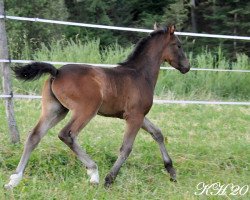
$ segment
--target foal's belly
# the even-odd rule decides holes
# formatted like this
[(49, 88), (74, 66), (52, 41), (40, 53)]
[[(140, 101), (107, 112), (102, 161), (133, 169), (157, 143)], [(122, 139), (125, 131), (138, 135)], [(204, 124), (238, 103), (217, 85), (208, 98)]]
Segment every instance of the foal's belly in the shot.
[(113, 104), (113, 105), (103, 103), (99, 109), (97, 114), (102, 116), (109, 117), (114, 117), (123, 119), (124, 117), (125, 109), (123, 108)]
[(119, 111), (116, 113), (105, 113), (98, 111), (98, 113), (97, 114), (102, 116), (109, 117), (113, 117), (123, 119), (124, 117), (124, 112), (126, 111)]

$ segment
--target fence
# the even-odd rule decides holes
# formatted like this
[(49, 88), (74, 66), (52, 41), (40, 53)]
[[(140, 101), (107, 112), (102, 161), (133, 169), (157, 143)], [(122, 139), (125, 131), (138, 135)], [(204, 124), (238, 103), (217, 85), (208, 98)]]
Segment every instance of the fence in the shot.
[[(144, 32), (148, 33), (153, 31), (152, 30), (146, 29), (135, 28), (121, 27), (113, 26), (99, 25), (93, 24), (81, 23), (62, 21), (54, 20), (35, 18), (22, 17), (16, 16), (12, 16), (0, 15), (0, 19), (3, 18), (7, 19), (24, 21), (37, 22), (54, 24), (67, 25), (83, 27), (96, 28), (105, 29), (116, 30), (127, 31), (140, 32)], [(186, 36), (199, 37), (219, 38), (224, 39), (244, 40), (250, 40), (250, 37), (244, 36), (234, 36), (228, 35), (208, 34), (194, 33), (184, 32), (175, 32), (176, 35)]]
[[(44, 23), (57, 24), (75, 26), (83, 27), (96, 28), (115, 30), (126, 31), (141, 32), (145, 32), (147, 33), (153, 30), (145, 29), (133, 28), (123, 27), (111, 26), (91, 24), (71, 22), (64, 21), (52, 20), (36, 18), (21, 17), (17, 16), (12, 16), (0, 15), (0, 19), (4, 19), (24, 21), (37, 22)], [(215, 102), (207, 101), (187, 101), (183, 100), (179, 101), (173, 100), (154, 100), (154, 103), (163, 104), (167, 103), (188, 104), (208, 104), (231, 105), (250, 105), (250, 102), (223, 102), (213, 101)], [(245, 40), (250, 40), (250, 37), (244, 36), (235, 36), (227, 35), (209, 34), (191, 33), (185, 32), (176, 32), (175, 35), (190, 36), (197, 37), (220, 38), (224, 39)], [(191, 68), (192, 71), (203, 71), (226, 72), (232, 72), (249, 73), (250, 70), (245, 70), (237, 69), (239, 70), (221, 69), (199, 68)], [(28, 95), (0, 95), (0, 98), (11, 98), (9, 97), (18, 98), (24, 98), (37, 99), (41, 98), (40, 96)], [(5, 63), (19, 63), (23, 64), (32, 62), (34, 61), (30, 60), (0, 59), (0, 62)], [(82, 63), (73, 63), (76, 64), (88, 64), (100, 67), (114, 67), (117, 65), (105, 64)], [(62, 65), (71, 63), (73, 62), (61, 62), (47, 61), (43, 61), (53, 64), (58, 64)], [(161, 67), (162, 70), (172, 70), (175, 68), (167, 67)]]
[[(237, 105), (246, 106), (250, 106), (250, 102), (230, 102), (212, 101), (198, 101), (180, 100), (168, 100), (154, 99), (153, 103), (158, 104), (189, 104), (212, 105)], [(21, 95), (16, 94), (12, 95), (0, 95), (0, 98), (9, 98), (26, 99), (41, 99), (42, 97), (43, 96), (33, 95)]]
[[(102, 67), (109, 68), (116, 67), (117, 65), (110, 64), (106, 64), (88, 63), (84, 63), (66, 62), (48, 61), (42, 61), (40, 62), (44, 62), (56, 65), (76, 64), (83, 64), (90, 65), (98, 67)], [(224, 69), (220, 69), (202, 68), (191, 68), (190, 71), (204, 71), (221, 72), (235, 72), (246, 73), (250, 73), (250, 70), (244, 70), (240, 69), (238, 70)], [(4, 59), (0, 59), (0, 63), (12, 63), (27, 64), (32, 62), (36, 62), (33, 60), (16, 60), (8, 59), (10, 60)], [(174, 70), (174, 68), (173, 67), (169, 67), (161, 66), (160, 69), (163, 70)]]
[[(13, 98), (30, 99), (40, 99), (42, 96), (26, 95), (21, 95), (11, 93), (10, 74), (9, 69), (7, 63), (26, 63), (33, 62), (29, 60), (1, 59), (4, 58), (8, 58), (7, 43), (7, 39), (4, 22), (2, 20), (0, 21), (1, 31), (0, 29), (2, 39), (0, 45), (4, 50), (1, 52), (0, 61), (3, 65), (3, 72), (4, 94), (0, 96), (0, 98), (6, 98), (6, 115), (8, 119), (8, 123), (10, 132), (11, 140), (14, 143), (19, 142), (19, 135), (15, 121), (14, 116), (13, 102), (12, 100)], [(3, 1), (0, 1), (0, 19), (8, 20), (17, 20), (35, 22), (76, 26), (94, 28), (99, 28), (106, 29), (127, 31), (144, 32), (150, 32), (153, 30), (135, 28), (121, 27), (110, 26), (91, 24), (70, 22), (53, 20), (34, 18), (11, 16), (5, 16)], [(181, 101), (171, 100), (154, 100), (154, 103), (161, 104), (168, 104), (172, 103), (181, 104), (197, 104), (235, 105), (242, 105), (249, 106), (250, 102), (235, 102), (197, 101), (187, 101), (179, 100)], [(182, 32), (176, 32), (176, 35), (190, 36), (197, 37), (221, 38), (225, 39), (244, 40), (250, 40), (250, 37), (240, 36), (221, 35), (209, 34), (190, 33)], [(191, 71), (207, 71), (228, 72), (232, 72), (249, 73), (250, 70), (240, 70), (218, 69), (192, 68)], [(104, 67), (114, 67), (114, 65), (104, 64), (94, 64), (95, 66)], [(64, 62), (59, 62), (45, 61), (54, 64), (68, 64)], [(174, 69), (169, 67), (161, 67), (162, 70), (169, 70)]]
[[(0, 15), (0, 19), (2, 18), (12, 20), (26, 21), (35, 22), (66, 25), (74, 26), (94, 28), (108, 29), (113, 30), (129, 31), (140, 32), (150, 32), (153, 30), (135, 28), (121, 27), (101, 25), (81, 23), (63, 21), (43, 19), (37, 18), (30, 18), (26, 17), (12, 16)], [(191, 104), (209, 104), (230, 105), (250, 105), (250, 102), (221, 102), (199, 101), (187, 101), (181, 100), (183, 101), (165, 100), (155, 100), (154, 103), (160, 103), (158, 104), (169, 103), (179, 103), (184, 104), (182, 103)], [(175, 35), (190, 36), (197, 37), (220, 38), (224, 39), (245, 40), (250, 40), (250, 37), (242, 36), (233, 36), (227, 35), (209, 34), (191, 33), (183, 32), (176, 32)], [(192, 68), (191, 71), (203, 71), (226, 72), (232, 72), (249, 73), (250, 70), (240, 70), (220, 69), (198, 68)], [(0, 61), (5, 63), (9, 62), (14, 63), (21, 63), (23, 64), (32, 62), (32, 60), (17, 60), (13, 59), (13, 60), (0, 59)], [(13, 95), (12, 98), (28, 98), (35, 99), (40, 98), (40, 96), (24, 95)], [(107, 64), (103, 64), (81, 63), (73, 63), (76, 64), (88, 64), (97, 66), (102, 67), (115, 67), (115, 65)], [(71, 63), (73, 62), (63, 62), (43, 61), (48, 62), (52, 64), (58, 64), (62, 65)], [(168, 67), (161, 67), (162, 70), (171, 70), (174, 68)], [(0, 95), (0, 98), (9, 98), (11, 95)]]

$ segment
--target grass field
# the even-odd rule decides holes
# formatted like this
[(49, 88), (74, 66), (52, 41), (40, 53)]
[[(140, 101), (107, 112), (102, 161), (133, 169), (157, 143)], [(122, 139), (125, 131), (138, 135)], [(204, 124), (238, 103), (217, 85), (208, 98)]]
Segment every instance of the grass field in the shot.
[[(222, 184), (228, 184), (232, 183), (239, 186), (250, 185), (250, 107), (238, 106), (215, 106), (193, 105), (154, 105), (148, 116), (154, 122), (161, 128), (166, 138), (166, 145), (177, 169), (178, 183), (169, 182), (169, 176), (164, 170), (160, 152), (157, 145), (146, 132), (140, 131), (138, 135), (131, 155), (121, 170), (113, 186), (109, 189), (103, 188), (104, 178), (115, 160), (122, 140), (124, 125), (121, 120), (101, 117), (94, 118), (82, 132), (79, 137), (80, 143), (98, 164), (100, 173), (101, 185), (94, 187), (89, 184), (85, 169), (70, 150), (58, 139), (57, 134), (69, 118), (67, 118), (48, 133), (33, 153), (22, 181), (19, 186), (12, 191), (6, 191), (0, 187), (0, 199), (61, 199), (92, 199), (103, 200), (152, 199), (156, 200), (195, 199), (250, 199), (250, 192), (242, 196), (229, 196), (230, 190), (226, 190), (228, 196), (217, 196), (207, 195), (197, 196), (193, 193), (198, 192), (196, 187), (198, 183), (203, 182), (210, 184), (218, 182)], [(15, 169), (20, 158), (26, 136), (35, 124), (39, 116), (40, 104), (39, 100), (28, 101), (24, 100), (15, 100), (16, 117), (21, 136), (21, 145), (12, 145), (9, 141), (7, 125), (5, 120), (4, 103), (0, 100), (0, 117), (0, 185), (4, 185), (8, 180), (10, 175)]]

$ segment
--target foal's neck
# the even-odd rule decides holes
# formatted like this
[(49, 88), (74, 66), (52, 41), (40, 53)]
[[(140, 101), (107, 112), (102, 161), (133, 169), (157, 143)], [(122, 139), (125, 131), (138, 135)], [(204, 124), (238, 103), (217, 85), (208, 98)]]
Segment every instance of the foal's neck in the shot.
[(156, 37), (151, 39), (143, 51), (133, 62), (134, 65), (136, 70), (140, 73), (144, 75), (151, 83), (153, 88), (155, 88), (160, 68), (160, 66), (163, 62), (162, 57), (164, 46), (165, 44), (163, 35), (160, 35)]

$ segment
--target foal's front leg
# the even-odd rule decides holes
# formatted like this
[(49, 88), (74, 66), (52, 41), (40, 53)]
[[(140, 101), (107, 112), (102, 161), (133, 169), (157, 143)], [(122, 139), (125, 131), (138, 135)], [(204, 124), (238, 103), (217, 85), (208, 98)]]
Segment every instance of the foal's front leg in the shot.
[(125, 162), (129, 155), (132, 150), (132, 147), (136, 136), (142, 124), (144, 116), (142, 115), (137, 115), (132, 117), (131, 117), (126, 120), (126, 130), (124, 136), (122, 145), (120, 149), (120, 154), (118, 157), (111, 170), (107, 175), (105, 179), (105, 186), (107, 187), (111, 185), (114, 181), (123, 163)]
[(143, 129), (149, 133), (150, 133), (153, 138), (158, 144), (159, 145), (162, 156), (164, 163), (164, 165), (166, 169), (170, 175), (170, 180), (176, 182), (176, 173), (174, 168), (173, 167), (172, 161), (170, 157), (167, 152), (164, 142), (164, 138), (162, 133), (161, 130), (145, 117), (143, 121), (142, 128)]

